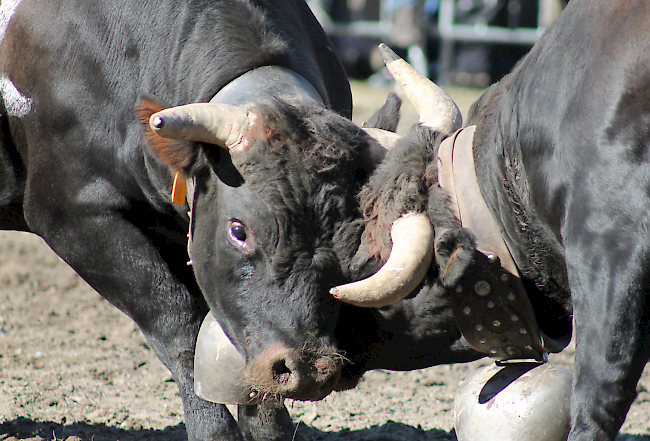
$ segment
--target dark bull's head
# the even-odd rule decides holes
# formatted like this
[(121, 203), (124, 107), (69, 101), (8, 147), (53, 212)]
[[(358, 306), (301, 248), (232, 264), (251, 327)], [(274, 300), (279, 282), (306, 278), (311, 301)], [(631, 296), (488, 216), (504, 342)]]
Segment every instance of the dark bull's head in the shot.
[[(333, 336), (341, 303), (329, 291), (347, 301), (365, 306), (375, 306), (405, 295), (419, 284), (431, 261), (432, 228), (427, 219), (417, 215), (406, 216), (403, 222), (416, 224), (420, 254), (414, 254), (412, 246), (399, 242), (413, 236), (413, 227), (396, 225), (393, 229), (394, 250), (407, 250), (407, 263), (403, 264), (404, 255), (391, 256), (387, 262), (398, 270), (382, 270), (369, 281), (360, 281), (362, 287), (339, 286), (359, 278), (360, 271), (351, 269), (351, 262), (360, 246), (364, 225), (357, 196), (377, 166), (377, 141), (350, 121), (319, 105), (295, 105), (279, 100), (246, 108), (222, 104), (204, 103), (166, 109), (150, 99), (141, 105), (140, 116), (147, 124), (149, 146), (175, 173), (194, 181), (192, 242), (191, 253), (196, 277), (213, 313), (230, 339), (246, 359), (245, 383), (251, 393), (269, 401), (284, 397), (306, 400), (321, 399), (335, 388), (340, 376), (343, 358), (338, 352)], [(367, 302), (352, 299), (351, 292), (371, 292), (377, 282), (390, 290)], [(431, 123), (442, 130), (451, 131), (455, 123), (436, 117)], [(393, 283), (387, 273), (396, 273), (401, 282)]]

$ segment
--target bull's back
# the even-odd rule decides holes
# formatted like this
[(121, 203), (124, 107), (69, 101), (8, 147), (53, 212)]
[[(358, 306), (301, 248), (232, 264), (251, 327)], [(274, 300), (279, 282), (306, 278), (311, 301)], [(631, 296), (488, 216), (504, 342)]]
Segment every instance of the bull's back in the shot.
[[(650, 158), (650, 59), (650, 4), (641, 0), (616, 2), (585, 0), (574, 0), (524, 60), (500, 86), (503, 90), (494, 122), (508, 155), (521, 159), (530, 196), (539, 217), (547, 221), (560, 237), (564, 215), (557, 210), (564, 210), (571, 202), (580, 200), (581, 186), (589, 182), (609, 181), (613, 185), (624, 185), (625, 176), (633, 172), (642, 172)], [(613, 195), (603, 195), (603, 199), (615, 199)]]

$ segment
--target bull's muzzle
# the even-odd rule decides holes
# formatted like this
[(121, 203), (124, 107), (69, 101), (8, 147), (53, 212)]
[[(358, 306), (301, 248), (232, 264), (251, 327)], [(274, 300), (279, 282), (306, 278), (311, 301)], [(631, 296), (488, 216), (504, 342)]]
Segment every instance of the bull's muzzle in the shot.
[(340, 358), (334, 354), (326, 355), (321, 354), (317, 355), (299, 352), (282, 343), (278, 343), (270, 348), (260, 355), (247, 366), (244, 377), (246, 383), (252, 390), (252, 394), (263, 404), (269, 400), (274, 400), (278, 397), (288, 397), (294, 399), (308, 401), (320, 400), (329, 394), (334, 388), (340, 376), (342, 364)]

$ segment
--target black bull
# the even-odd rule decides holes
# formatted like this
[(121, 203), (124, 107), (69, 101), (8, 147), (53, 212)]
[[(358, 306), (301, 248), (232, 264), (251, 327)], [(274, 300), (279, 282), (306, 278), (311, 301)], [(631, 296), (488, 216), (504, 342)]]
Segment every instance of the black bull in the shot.
[(473, 145), (481, 191), (499, 225), (522, 275), (563, 306), (567, 314), (572, 311), (576, 329), (576, 364), (571, 409), (571, 440), (613, 440), (636, 395), (635, 387), (650, 354), (648, 343), (650, 275), (650, 241), (648, 235), (648, 214), (650, 210), (650, 49), (650, 4), (638, 0), (617, 2), (574, 0), (513, 73), (484, 93), (470, 111), (469, 123), (478, 125)]
[[(427, 275), (416, 296), (380, 311), (346, 306), (328, 294), (331, 287), (372, 274), (384, 252), (378, 244), (388, 241), (385, 227), (366, 234), (357, 195), (375, 173), (378, 156), (375, 141), (344, 117), (352, 113), (349, 85), (333, 49), (303, 1), (129, 1), (125, 2), (4, 0), (0, 4), (0, 128), (0, 227), (36, 233), (98, 292), (135, 321), (162, 362), (174, 375), (184, 406), (189, 439), (291, 439), (294, 431), (286, 410), (260, 407), (258, 412), (240, 411), (237, 423), (223, 405), (207, 402), (194, 395), (193, 372), (194, 346), (201, 322), (211, 308), (249, 363), (247, 379), (264, 400), (282, 396), (317, 400), (332, 390), (352, 387), (365, 370), (376, 368), (409, 369), (477, 358), (455, 328), (444, 290), (436, 281), (435, 267)], [(279, 66), (300, 75), (312, 88), (295, 106), (274, 96), (246, 111), (245, 128), (231, 152), (214, 144), (164, 139), (151, 132), (148, 116), (166, 106), (210, 101), (227, 83), (262, 66)], [(395, 209), (383, 217), (391, 221), (404, 211), (426, 209), (427, 186), (417, 180), (404, 189), (416, 192), (403, 199), (390, 198)], [(194, 181), (192, 222), (186, 208), (169, 202), (174, 174)], [(391, 128), (396, 106), (390, 106), (375, 125)], [(187, 266), (187, 237), (192, 223), (194, 266)], [(425, 129), (415, 129), (411, 138), (429, 140), (439, 136)], [(412, 166), (423, 172), (425, 166), (416, 158)]]
[(650, 241), (648, 230), (650, 205), (650, 6), (647, 1), (572, 0), (559, 18), (512, 73), (488, 89), (470, 109), (468, 124), (477, 126), (471, 146), (480, 192), (497, 224), (530, 296), (541, 329), (557, 337), (570, 333), (571, 321), (575, 324), (576, 350), (569, 440), (614, 440), (636, 395), (635, 387), (650, 355), (649, 341)]

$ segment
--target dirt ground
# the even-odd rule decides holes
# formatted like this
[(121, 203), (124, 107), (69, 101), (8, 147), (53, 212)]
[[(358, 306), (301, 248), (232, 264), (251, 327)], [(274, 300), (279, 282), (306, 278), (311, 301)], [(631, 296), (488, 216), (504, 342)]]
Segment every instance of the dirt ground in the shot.
[[(0, 422), (0, 440), (132, 441), (136, 440), (171, 441), (186, 439), (181, 402), (170, 374), (165, 370), (132, 322), (102, 299), (53, 253), (40, 238), (24, 233), (0, 232)], [(299, 431), (310, 440), (340, 441), (410, 441), (455, 440), (451, 410), (458, 383), (484, 361), (466, 365), (440, 366), (418, 371), (401, 373), (382, 371), (369, 372), (356, 390), (331, 395), (317, 404), (287, 401), (287, 408), (299, 424)], [(617, 441), (650, 441), (650, 375), (647, 369), (638, 387), (639, 393)], [(391, 87), (371, 88), (361, 83), (354, 83), (356, 121), (361, 122), (382, 102)], [(459, 89), (450, 91), (464, 112), (479, 92)], [(553, 362), (572, 368), (572, 349), (551, 358)], [(413, 110), (407, 107), (405, 126), (413, 119)]]

